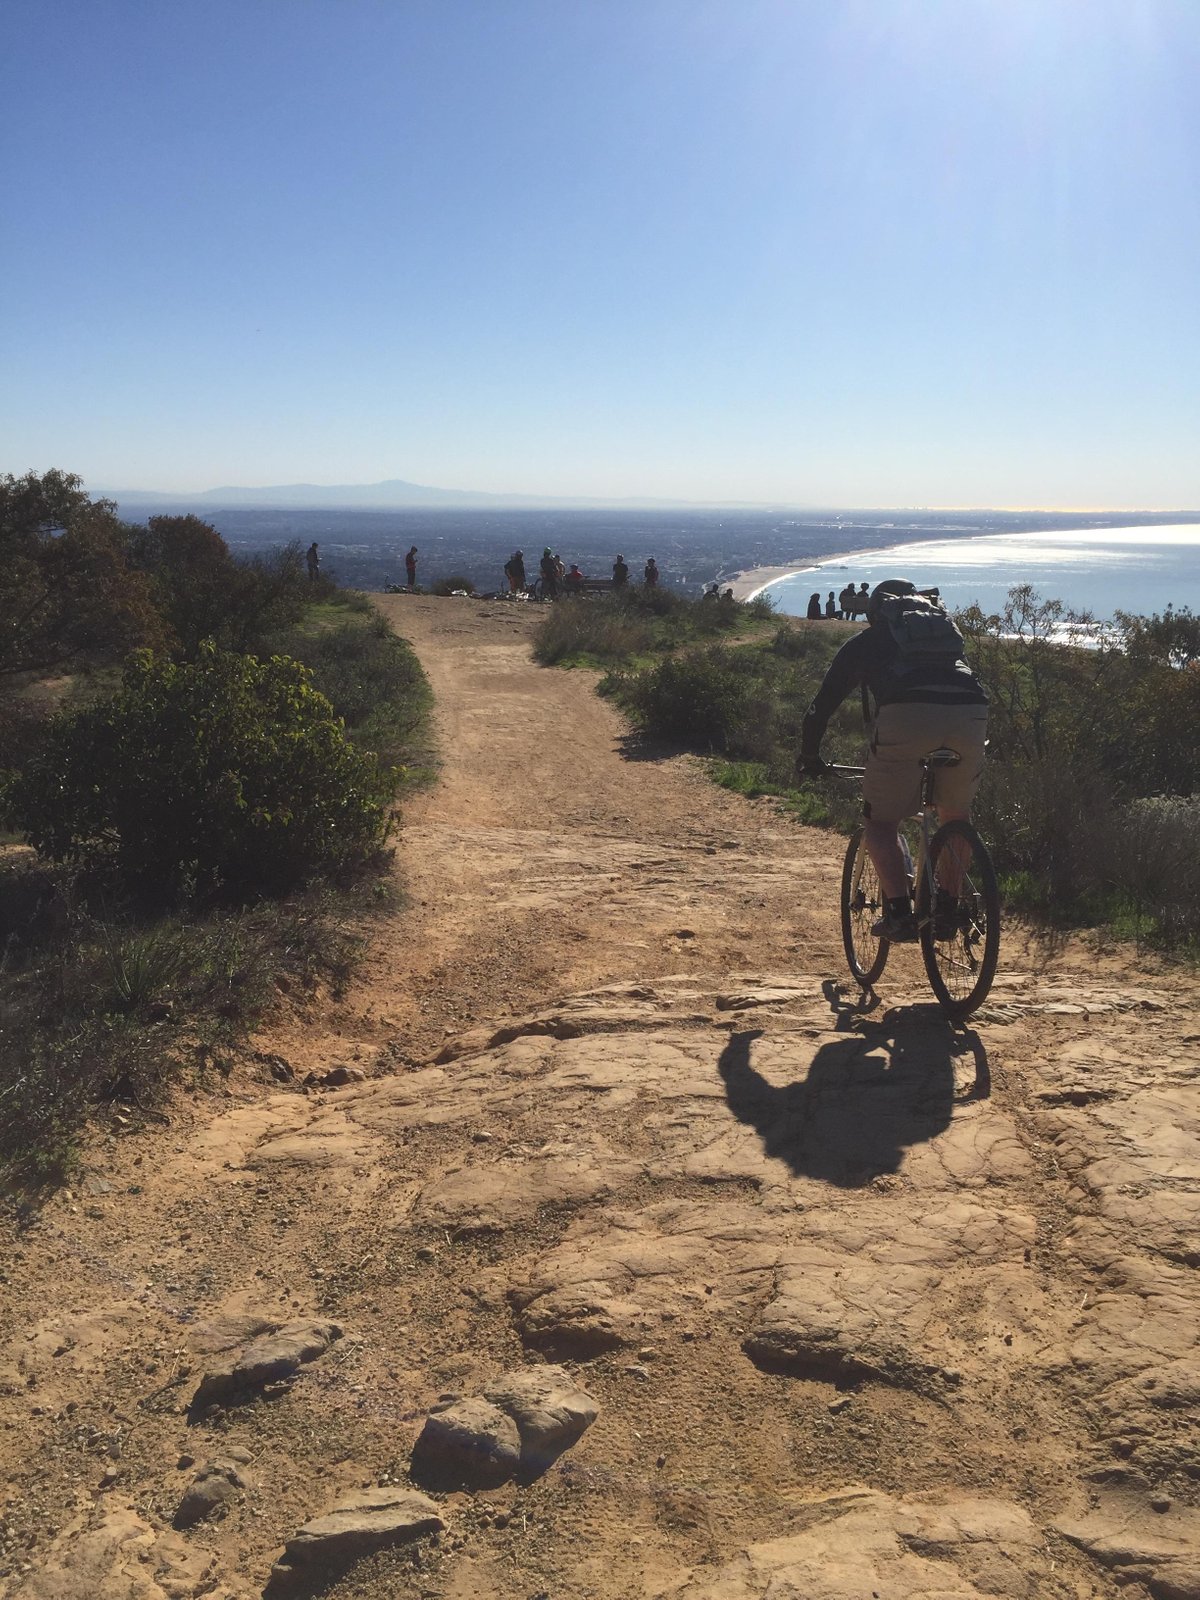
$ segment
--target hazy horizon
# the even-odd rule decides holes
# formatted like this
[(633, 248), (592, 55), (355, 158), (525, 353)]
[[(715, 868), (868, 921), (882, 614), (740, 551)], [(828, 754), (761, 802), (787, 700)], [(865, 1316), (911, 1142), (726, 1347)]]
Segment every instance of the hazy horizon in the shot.
[(371, 501), (364, 499), (341, 502), (326, 499), (274, 502), (256, 498), (253, 502), (265, 509), (434, 509), (451, 497), (484, 505), (551, 505), (565, 509), (577, 504), (582, 510), (598, 504), (646, 509), (679, 507), (697, 510), (748, 509), (791, 511), (809, 514), (838, 514), (894, 512), (900, 514), (1034, 514), (1088, 516), (1139, 514), (1150, 516), (1193, 516), (1199, 507), (1182, 505), (1112, 504), (1081, 506), (966, 504), (832, 504), (755, 500), (706, 501), (677, 497), (645, 496), (554, 496), (538, 491), (499, 493), (468, 487), (416, 484), (406, 479), (387, 478), (361, 484), (323, 484), (312, 480), (283, 484), (225, 484), (199, 489), (154, 489), (134, 485), (89, 487), (91, 494), (113, 498), (132, 497), (169, 501), (206, 501), (216, 506), (219, 495), (313, 492), (317, 495), (370, 491), (396, 485), (435, 497), (427, 502), (418, 498)]
[(0, 399), (1, 471), (64, 467), (92, 482), (191, 496), (203, 485), (369, 484), (402, 469), (422, 485), (482, 485), (487, 496), (733, 505), (1146, 510), (1200, 505), (1200, 298), (1200, 7), (1173, 0), (662, 0), (404, 0), (319, 0), (283, 8), (257, 1), (9, 0), (0, 70), (0, 185), (21, 241), (4, 260), (6, 389)]

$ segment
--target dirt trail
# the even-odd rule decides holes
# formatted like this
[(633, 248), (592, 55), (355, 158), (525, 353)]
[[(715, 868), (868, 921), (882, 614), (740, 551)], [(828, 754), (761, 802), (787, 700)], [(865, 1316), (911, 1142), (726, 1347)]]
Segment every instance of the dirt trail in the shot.
[[(222, 1101), (185, 1100), (167, 1131), (130, 1124), (94, 1141), (82, 1180), (16, 1236), (4, 1269), (0, 1359), (0, 1462), (9, 1478), (0, 1547), (0, 1600), (274, 1595), (640, 1597), (837, 1600), (1012, 1597), (1200, 1596), (1197, 1327), (1200, 1197), (1196, 982), (1073, 946), (1054, 957), (1010, 939), (993, 999), (968, 1030), (952, 1031), (929, 1004), (917, 961), (894, 957), (877, 1011), (850, 1010), (833, 908), (838, 842), (712, 788), (691, 759), (639, 760), (586, 673), (542, 672), (529, 662), (527, 609), (397, 597), (382, 602), (421, 655), (437, 695), (443, 778), (407, 812), (399, 847), (408, 895), (350, 998), (258, 1043), (299, 1073), (346, 1064), (346, 1086), (308, 1092), (235, 1073)], [(577, 1441), (483, 1489), (412, 1467), (413, 1446), (435, 1404), (461, 1432), (487, 1412), (494, 1441), (514, 1425), (481, 1395), (503, 1373), (546, 1373), (593, 1396), (599, 1412)], [(198, 1383), (265, 1331), (289, 1324), (307, 1357), (285, 1381), (189, 1410)], [(269, 1570), (300, 1525), (358, 1494), (359, 1543), (391, 1542), (350, 1569)], [(205, 1462), (227, 1474), (224, 1516), (172, 1530), (182, 1492)], [(406, 1492), (413, 1472), (442, 1522), (441, 1534), (418, 1533)], [(556, 1428), (584, 1402), (558, 1397)]]

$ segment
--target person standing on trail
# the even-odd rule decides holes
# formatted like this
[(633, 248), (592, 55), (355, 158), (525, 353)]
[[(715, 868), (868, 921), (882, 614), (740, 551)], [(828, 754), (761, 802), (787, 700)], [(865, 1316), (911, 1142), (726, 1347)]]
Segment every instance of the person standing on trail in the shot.
[(542, 582), (542, 589), (544, 598), (552, 600), (557, 598), (559, 578), (558, 573), (558, 565), (551, 548), (546, 546), (538, 564)]
[(797, 768), (811, 778), (827, 770), (818, 752), (831, 715), (856, 686), (864, 691), (864, 712), (869, 697), (875, 705), (863, 785), (864, 836), (884, 896), (884, 915), (872, 928), (873, 936), (895, 942), (914, 942), (920, 936), (909, 889), (908, 871), (898, 833), (899, 823), (921, 808), (922, 757), (943, 746), (959, 753), (958, 764), (936, 769), (934, 797), (939, 823), (968, 818), (984, 767), (988, 703), (985, 691), (965, 660), (963, 636), (943, 608), (907, 580), (889, 579), (876, 586), (868, 599), (867, 628), (852, 636), (836, 654), (803, 720)]
[(519, 593), (526, 587), (526, 577), (522, 550), (517, 549), (505, 565), (504, 572), (508, 581), (510, 593)]
[(629, 570), (623, 555), (618, 554), (612, 570), (612, 579), (614, 587), (620, 588), (625, 586), (628, 582)]
[(407, 584), (410, 590), (415, 590), (416, 582), (416, 563), (418, 552), (417, 548), (414, 544), (410, 549), (405, 558), (405, 564), (407, 579)]
[(653, 588), (657, 587), (659, 576), (659, 571), (654, 557), (649, 557), (644, 568), (644, 583), (647, 588)]
[(315, 541), (310, 544), (306, 554), (307, 573), (310, 581), (316, 581), (319, 575), (320, 560), (318, 543)]
[(856, 593), (853, 583), (849, 581), (838, 596), (838, 614), (840, 618), (849, 619), (853, 616)]

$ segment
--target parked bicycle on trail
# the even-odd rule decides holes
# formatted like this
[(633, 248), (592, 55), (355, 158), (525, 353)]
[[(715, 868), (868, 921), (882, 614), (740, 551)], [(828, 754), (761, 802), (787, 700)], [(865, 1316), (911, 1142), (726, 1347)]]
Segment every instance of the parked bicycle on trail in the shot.
[[(970, 809), (984, 768), (988, 698), (967, 662), (962, 634), (932, 594), (919, 592), (909, 580), (889, 579), (875, 587), (868, 602), (867, 627), (839, 649), (804, 719), (797, 765), (809, 777), (830, 771), (818, 753), (831, 715), (856, 686), (861, 690), (870, 733), (866, 768), (839, 770), (863, 774), (863, 824), (848, 853), (847, 870), (856, 851), (866, 858), (856, 870), (857, 919), (868, 906), (873, 914), (868, 931), (883, 957), (863, 965), (846, 945), (856, 977), (867, 986), (880, 974), (891, 943), (933, 943), (962, 923), (960, 893), (974, 866), (979, 878), (993, 871), (975, 864), (985, 847), (970, 823)], [(916, 878), (901, 823), (920, 812), (931, 870), (925, 882)], [(997, 903), (987, 944), (993, 972), (999, 927)], [(962, 994), (956, 992), (946, 1006), (964, 1015)], [(941, 826), (934, 835), (928, 828), (934, 811)], [(865, 860), (871, 864), (864, 889)]]

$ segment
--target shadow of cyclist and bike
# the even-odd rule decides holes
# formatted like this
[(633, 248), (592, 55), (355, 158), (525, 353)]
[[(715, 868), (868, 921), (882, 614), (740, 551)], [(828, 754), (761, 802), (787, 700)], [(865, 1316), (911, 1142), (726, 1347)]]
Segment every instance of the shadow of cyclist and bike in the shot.
[[(729, 1108), (737, 1119), (757, 1132), (767, 1155), (783, 1161), (794, 1175), (811, 1177), (841, 1188), (861, 1188), (880, 1176), (898, 1172), (909, 1148), (933, 1139), (950, 1125), (955, 1108), (986, 1097), (990, 1091), (987, 1057), (977, 1033), (949, 1023), (936, 1007), (918, 1005), (892, 1008), (875, 1017), (861, 1006), (849, 1006), (828, 986), (839, 1037), (818, 1047), (802, 1077), (781, 1086), (770, 1081), (752, 1065), (753, 1046), (765, 1031), (752, 1029), (733, 1032), (718, 1062)], [(968, 1090), (956, 1090), (955, 1063), (971, 1060), (975, 1078)]]

